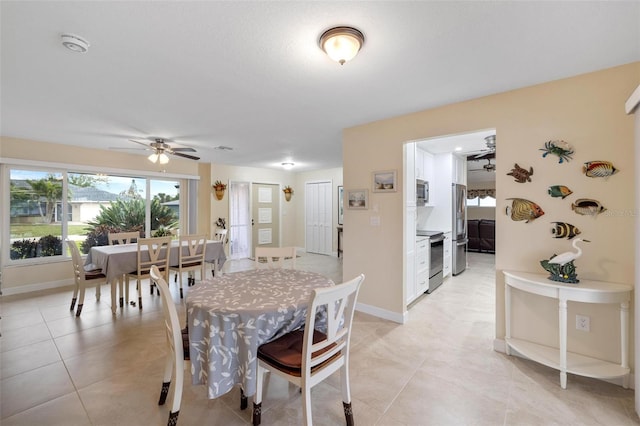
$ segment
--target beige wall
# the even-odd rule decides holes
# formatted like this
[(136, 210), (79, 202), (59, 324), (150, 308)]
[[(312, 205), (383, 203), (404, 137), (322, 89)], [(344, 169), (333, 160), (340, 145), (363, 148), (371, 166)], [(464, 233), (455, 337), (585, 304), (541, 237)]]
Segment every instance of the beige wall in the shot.
[[(461, 133), (490, 128), (496, 129), (499, 160), (496, 175), (497, 202), (496, 227), (496, 337), (504, 337), (504, 282), (502, 270), (509, 269), (544, 273), (538, 261), (571, 249), (569, 241), (551, 238), (551, 221), (566, 221), (577, 225), (591, 244), (584, 244), (584, 256), (576, 261), (579, 277), (627, 283), (634, 283), (634, 244), (632, 236), (636, 219), (630, 213), (634, 207), (633, 118), (624, 114), (624, 103), (640, 80), (640, 62), (628, 65), (481, 98), (350, 128), (344, 131), (343, 158), (345, 188), (370, 188), (371, 171), (397, 169), (402, 180), (402, 145), (408, 141)], [(370, 205), (378, 205), (378, 210), (345, 210), (344, 276), (348, 278), (364, 272), (366, 277), (358, 302), (396, 316), (404, 314), (402, 233), (403, 229), (402, 192), (382, 194), (370, 192)], [(619, 336), (609, 331), (616, 328), (617, 311), (611, 307), (569, 306), (569, 318), (578, 313), (591, 316), (592, 332), (579, 334), (570, 326), (571, 343), (582, 347), (588, 339), (598, 342), (588, 350), (605, 359), (616, 359)], [(518, 318), (513, 334), (537, 337), (552, 344), (557, 343), (557, 305), (553, 302), (523, 295), (516, 302), (516, 310), (534, 315), (533, 319)], [(514, 222), (503, 213), (510, 197), (527, 198), (541, 205), (546, 214), (532, 223)], [(559, 165), (556, 157), (541, 158), (544, 142), (563, 138), (575, 147), (574, 160)], [(610, 160), (621, 171), (607, 180), (586, 178), (581, 172), (582, 163), (593, 160)], [(579, 216), (571, 211), (570, 202), (578, 198), (595, 198), (610, 210), (596, 218)], [(532, 166), (536, 172), (531, 183), (519, 184), (506, 175), (516, 162), (524, 167)], [(547, 187), (556, 184), (568, 185), (575, 193), (565, 200), (548, 197)], [(374, 215), (381, 216), (381, 227), (371, 226), (369, 218)]]

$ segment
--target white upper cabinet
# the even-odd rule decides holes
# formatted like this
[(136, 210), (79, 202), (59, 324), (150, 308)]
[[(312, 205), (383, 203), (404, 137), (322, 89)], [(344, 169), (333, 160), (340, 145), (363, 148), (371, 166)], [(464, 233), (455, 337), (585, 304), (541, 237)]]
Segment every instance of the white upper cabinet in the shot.
[(416, 206), (416, 150), (415, 143), (408, 143), (404, 145), (404, 183), (405, 205), (410, 206)]
[(418, 179), (425, 180), (425, 176), (424, 161), (425, 152), (422, 149), (416, 148), (415, 153), (415, 167), (416, 179)]

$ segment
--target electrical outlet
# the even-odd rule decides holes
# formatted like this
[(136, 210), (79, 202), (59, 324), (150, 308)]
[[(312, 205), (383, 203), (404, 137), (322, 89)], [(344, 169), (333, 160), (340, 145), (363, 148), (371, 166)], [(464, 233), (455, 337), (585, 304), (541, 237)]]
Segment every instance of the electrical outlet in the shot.
[(591, 331), (590, 330), (590, 317), (588, 316), (580, 315), (576, 315), (576, 329), (579, 330), (587, 332)]

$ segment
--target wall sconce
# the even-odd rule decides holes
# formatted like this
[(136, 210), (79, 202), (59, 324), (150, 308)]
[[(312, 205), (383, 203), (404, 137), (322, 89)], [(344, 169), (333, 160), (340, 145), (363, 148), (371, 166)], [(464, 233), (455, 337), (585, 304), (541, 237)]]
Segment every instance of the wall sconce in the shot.
[(223, 183), (219, 180), (216, 180), (212, 187), (214, 189), (216, 198), (218, 200), (222, 200), (224, 196), (224, 193), (227, 187), (227, 185)]
[(291, 199), (291, 197), (294, 191), (293, 190), (290, 186), (286, 186), (283, 190), (285, 197), (285, 199), (288, 203)]
[(361, 48), (364, 42), (364, 37), (363, 33), (356, 29), (351, 27), (335, 27), (324, 32), (320, 37), (319, 44), (322, 50), (332, 59), (342, 65), (355, 57)]

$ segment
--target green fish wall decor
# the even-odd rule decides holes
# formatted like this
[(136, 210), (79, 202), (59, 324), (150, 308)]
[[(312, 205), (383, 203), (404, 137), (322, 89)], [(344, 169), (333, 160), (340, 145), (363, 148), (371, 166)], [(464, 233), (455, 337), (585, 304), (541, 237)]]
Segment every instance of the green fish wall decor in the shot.
[(553, 185), (548, 188), (548, 194), (552, 197), (560, 197), (565, 198), (573, 193), (567, 186), (561, 185)]

